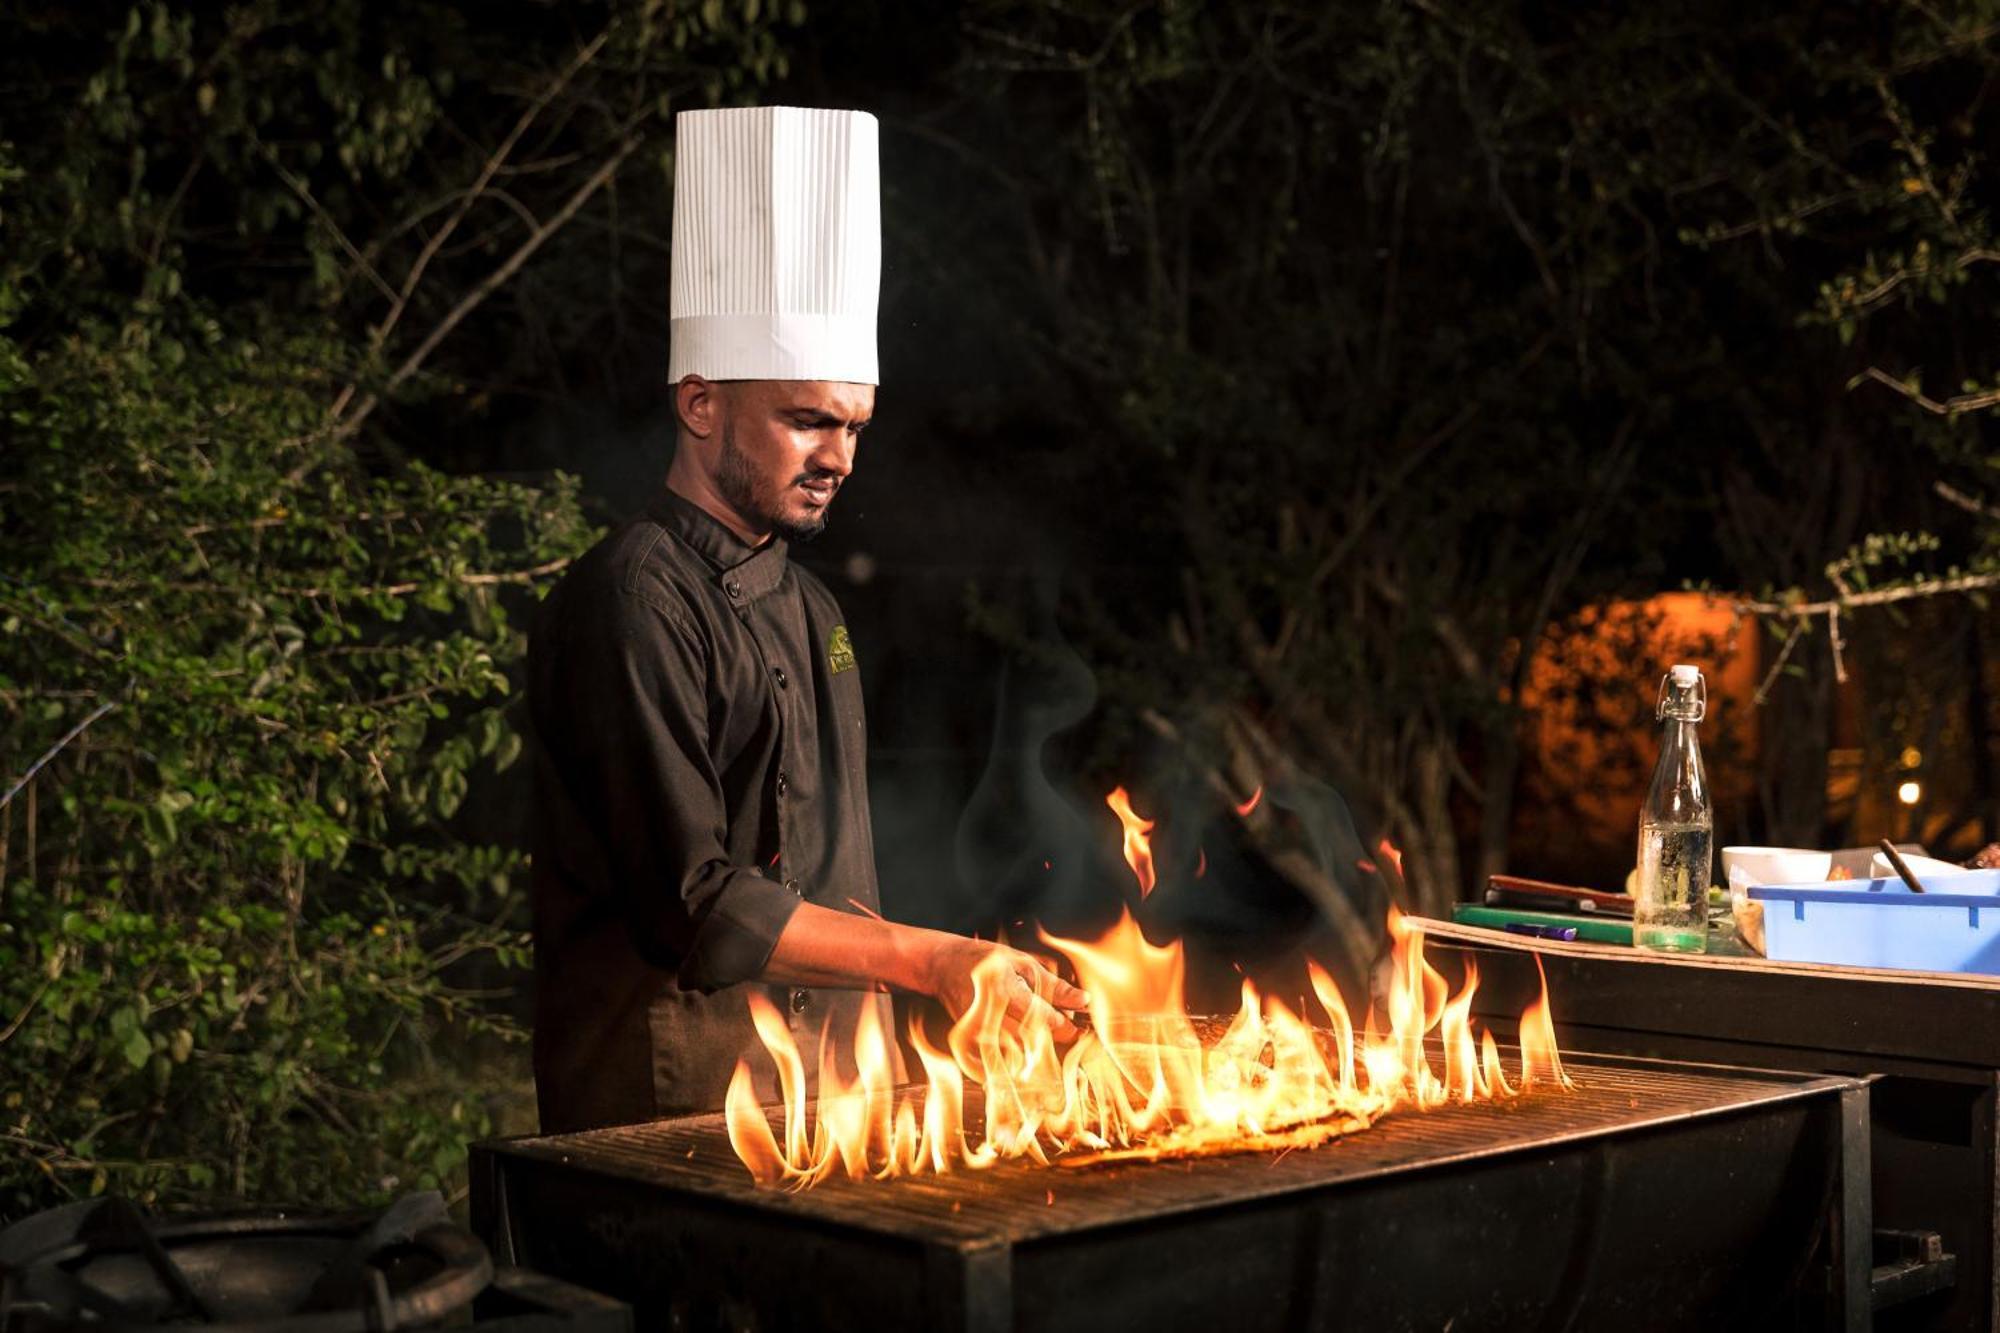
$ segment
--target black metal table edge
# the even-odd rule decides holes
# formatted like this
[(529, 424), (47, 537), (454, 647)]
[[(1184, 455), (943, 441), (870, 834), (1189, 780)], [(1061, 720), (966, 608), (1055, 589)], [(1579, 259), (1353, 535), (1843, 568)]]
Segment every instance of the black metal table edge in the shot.
[[(1658, 1060), (1624, 1055), (1596, 1055), (1566, 1063), (1581, 1082), (1592, 1068), (1607, 1067), (1703, 1074), (1739, 1084), (1754, 1081), (1767, 1086), (1720, 1105), (1662, 1111), (1609, 1125), (1573, 1126), (1545, 1132), (1529, 1142), (1500, 1141), (1428, 1156), (1420, 1162), (1385, 1162), (1351, 1169), (1337, 1178), (1276, 1178), (1260, 1182), (1261, 1188), (1237, 1194), (1231, 1202), (1248, 1204), (1311, 1192), (1334, 1185), (1349, 1187), (1404, 1174), (1430, 1173), (1605, 1137), (1622, 1137), (1689, 1121), (1745, 1114), (1779, 1103), (1831, 1094), (1861, 1097), (1862, 1129), (1866, 1130), (1866, 1078)], [(1123, 1226), (1125, 1219), (1039, 1220), (1037, 1225), (964, 1234), (912, 1236), (909, 1231), (872, 1216), (844, 1217), (836, 1224), (810, 1207), (790, 1207), (797, 1194), (748, 1184), (741, 1192), (704, 1192), (705, 1202), (753, 1212), (774, 1209), (784, 1212), (793, 1224), (859, 1230), (887, 1240), (947, 1246), (968, 1253), (1031, 1242), (1049, 1236), (1080, 1234)], [(630, 1178), (611, 1163), (564, 1155), (563, 1144), (603, 1131), (584, 1131), (577, 1135), (513, 1136), (472, 1144), (473, 1217), (482, 1217), (481, 1202), (505, 1209), (494, 1182), (501, 1156), (551, 1163), (611, 1181)], [(1149, 1205), (1148, 1217), (1164, 1219), (1217, 1207), (1215, 1200), (1192, 1199)], [(482, 1234), (498, 1263), (517, 1262), (503, 1240)], [(1088, 1170), (1160, 1170), (1166, 1163), (1145, 1163)], [(684, 1184), (668, 1173), (645, 1178), (651, 1183), (675, 1187)], [(708, 1124), (721, 1113), (668, 1119)], [(1868, 1231), (1859, 1236), (1864, 1252), (1868, 1247)], [(1063, 1178), (1051, 1170), (1050, 1185)], [(1337, 1143), (1313, 1151), (1337, 1150)]]

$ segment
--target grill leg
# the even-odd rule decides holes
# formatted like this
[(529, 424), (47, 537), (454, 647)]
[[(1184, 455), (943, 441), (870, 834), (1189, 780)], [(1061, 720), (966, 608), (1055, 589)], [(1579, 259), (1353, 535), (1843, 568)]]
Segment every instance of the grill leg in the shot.
[(927, 1300), (930, 1328), (946, 1333), (1010, 1333), (1014, 1325), (1011, 1245), (1000, 1244), (980, 1247), (932, 1246), (927, 1255)]
[(1847, 1333), (1865, 1333), (1872, 1326), (1872, 1277), (1873, 1259), (1869, 1090), (1865, 1086), (1840, 1093), (1838, 1133), (1834, 1144), (1836, 1189), (1830, 1231), (1830, 1272), (1827, 1327)]
[(474, 1146), (468, 1164), (471, 1227), (475, 1234), (484, 1242), (496, 1265), (506, 1266), (519, 1264), (512, 1221), (509, 1213), (505, 1175), (498, 1155)]
[(1978, 1101), (1973, 1124), (1981, 1178), (1977, 1196), (1980, 1221), (1976, 1233), (1986, 1270), (1976, 1278), (1983, 1288), (1978, 1298), (1985, 1309), (1980, 1312), (1987, 1327), (2000, 1323), (2000, 1075), (1993, 1075)]

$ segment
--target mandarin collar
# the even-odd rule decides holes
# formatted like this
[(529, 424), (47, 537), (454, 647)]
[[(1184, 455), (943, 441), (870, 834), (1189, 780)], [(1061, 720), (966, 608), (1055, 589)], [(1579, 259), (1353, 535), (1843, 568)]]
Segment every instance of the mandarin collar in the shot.
[(788, 563), (787, 542), (775, 536), (761, 547), (752, 547), (699, 506), (670, 489), (662, 488), (647, 512), (660, 525), (705, 558), (715, 573), (715, 582), (733, 602), (748, 602), (773, 591), (783, 579)]

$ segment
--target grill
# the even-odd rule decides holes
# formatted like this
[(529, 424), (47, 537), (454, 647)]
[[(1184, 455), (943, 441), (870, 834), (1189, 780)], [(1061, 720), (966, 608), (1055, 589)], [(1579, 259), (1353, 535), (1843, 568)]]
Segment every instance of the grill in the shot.
[(1540, 994), (1543, 969), (1560, 1000), (1557, 1025), (1563, 1049), (1870, 1077), (1872, 1212), (1876, 1229), (1875, 1330), (2000, 1330), (2000, 978), (1789, 963), (1725, 955), (1663, 955), (1622, 947), (1534, 940), (1443, 922), (1426, 922), (1427, 943), (1439, 966), (1452, 972), (1457, 956), (1476, 954), (1481, 979), (1473, 1013), (1500, 1034), (1510, 1033), (1519, 1008)]
[(442, 1197), (426, 1192), (406, 1196), (378, 1215), (260, 1212), (155, 1218), (117, 1195), (70, 1204), (29, 1216), (0, 1231), (0, 1333), (140, 1333), (193, 1326), (243, 1333), (382, 1333), (450, 1326), (474, 1326), (496, 1333), (631, 1333), (630, 1311), (622, 1304), (538, 1274), (507, 1268), (496, 1271), (483, 1244), (449, 1219)]
[(1263, 1329), (1328, 1326), (1382, 1329), (1741, 1327), (1866, 1327), (1869, 1234), (1865, 1087), (1856, 1081), (1626, 1060), (1574, 1064), (1577, 1092), (1395, 1115), (1317, 1151), (1066, 1169), (1019, 1165), (889, 1181), (832, 1181), (797, 1195), (755, 1188), (732, 1153), (719, 1114), (475, 1147), (473, 1220), (503, 1262), (523, 1264), (633, 1301), (642, 1322), (678, 1328)]

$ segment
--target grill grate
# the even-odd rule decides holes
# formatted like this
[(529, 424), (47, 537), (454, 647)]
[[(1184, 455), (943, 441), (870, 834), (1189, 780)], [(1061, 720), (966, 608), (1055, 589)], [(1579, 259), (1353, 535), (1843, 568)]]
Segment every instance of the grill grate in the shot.
[[(1514, 1100), (1391, 1113), (1367, 1130), (1310, 1150), (1063, 1169), (1013, 1162), (985, 1170), (878, 1180), (831, 1179), (800, 1193), (756, 1187), (730, 1147), (720, 1113), (495, 1145), (507, 1154), (560, 1163), (570, 1169), (743, 1203), (762, 1210), (931, 1243), (1016, 1243), (1083, 1230), (1539, 1149), (1611, 1133), (1679, 1122), (1825, 1093), (1824, 1081), (1767, 1078), (1695, 1067), (1571, 1061), (1574, 1092), (1536, 1091)], [(976, 1088), (968, 1088), (966, 1124), (977, 1126), (981, 1113)]]

